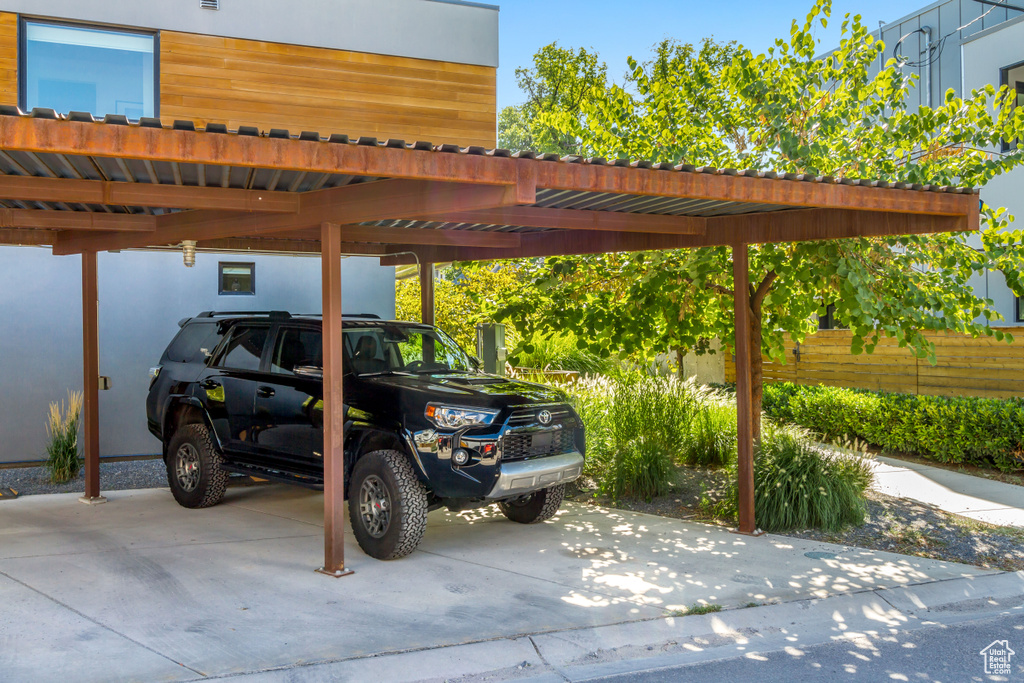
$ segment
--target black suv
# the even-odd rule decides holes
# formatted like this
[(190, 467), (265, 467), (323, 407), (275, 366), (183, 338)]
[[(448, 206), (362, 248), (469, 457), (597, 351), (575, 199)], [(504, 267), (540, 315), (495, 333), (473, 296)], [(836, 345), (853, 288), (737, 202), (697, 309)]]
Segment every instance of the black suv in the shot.
[[(443, 506), (458, 511), (497, 503), (507, 519), (527, 524), (551, 519), (561, 503), (565, 484), (581, 476), (585, 439), (582, 423), (562, 393), (550, 387), (479, 373), (476, 364), (445, 332), (427, 325), (362, 316), (344, 316), (345, 492), (354, 533), (364, 552), (379, 559), (395, 559), (414, 551), (426, 528), (426, 512)], [(180, 322), (180, 329), (153, 370), (147, 405), (148, 429), (162, 441), (170, 488), (180, 505), (197, 508), (215, 505), (223, 496), (230, 472), (323, 489), (323, 407), (321, 317), (314, 315), (205, 312)]]

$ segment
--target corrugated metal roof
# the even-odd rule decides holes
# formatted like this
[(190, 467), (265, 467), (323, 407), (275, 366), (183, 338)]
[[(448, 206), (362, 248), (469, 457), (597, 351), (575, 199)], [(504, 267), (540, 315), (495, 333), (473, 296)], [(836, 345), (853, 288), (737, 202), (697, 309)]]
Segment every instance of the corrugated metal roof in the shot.
[[(230, 131), (225, 124), (210, 123), (198, 128), (193, 121), (177, 120), (167, 127), (159, 118), (145, 118), (133, 123), (123, 116), (110, 115), (98, 120), (89, 113), (73, 112), (64, 116), (51, 109), (37, 108), (27, 113), (13, 106), (0, 106), (0, 115), (60, 120), (107, 125), (191, 131), (205, 134), (286, 139), (329, 144), (416, 150), (444, 154), (531, 159), (552, 163), (635, 168), (675, 173), (756, 177), (762, 179), (914, 190), (924, 192), (978, 194), (978, 189), (796, 174), (649, 162), (645, 160), (586, 158), (533, 152), (399, 140), (304, 131), (297, 134), (285, 129), (260, 130), (246, 125)], [(374, 177), (207, 164), (177, 163), (121, 158), (114, 156), (79, 156), (0, 149), (0, 174), (23, 176), (99, 180), (151, 184), (252, 189), (273, 192), (299, 193), (383, 179)], [(795, 208), (787, 205), (665, 197), (538, 188), (534, 207), (680, 216), (706, 217), (777, 211)], [(161, 215), (178, 210), (156, 207), (53, 203), (0, 199), (0, 206), (18, 208)], [(394, 220), (363, 224), (409, 228), (515, 232), (528, 232), (548, 230), (511, 225)]]

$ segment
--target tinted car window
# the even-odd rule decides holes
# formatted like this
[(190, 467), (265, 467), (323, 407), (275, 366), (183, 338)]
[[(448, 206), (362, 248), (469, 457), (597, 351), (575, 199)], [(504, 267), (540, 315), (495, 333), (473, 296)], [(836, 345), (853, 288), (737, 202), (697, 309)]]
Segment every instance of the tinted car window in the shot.
[(271, 359), (271, 372), (294, 374), (295, 366), (302, 366), (322, 368), (322, 343), (320, 331), (293, 328), (283, 328), (279, 333)]
[(258, 370), (262, 352), (269, 330), (268, 326), (258, 326), (236, 325), (232, 330), (228, 344), (220, 355), (217, 366), (243, 370)]
[(204, 362), (219, 343), (223, 335), (219, 332), (218, 325), (214, 322), (193, 322), (187, 324), (182, 328), (168, 347), (166, 352), (168, 360), (175, 362)]

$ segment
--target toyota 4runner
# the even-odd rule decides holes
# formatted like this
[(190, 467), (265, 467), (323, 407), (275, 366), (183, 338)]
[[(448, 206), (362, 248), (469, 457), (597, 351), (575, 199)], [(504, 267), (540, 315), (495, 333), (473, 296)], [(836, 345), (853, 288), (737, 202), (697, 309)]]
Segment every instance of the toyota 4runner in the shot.
[[(457, 511), (497, 504), (507, 519), (528, 525), (550, 519), (561, 505), (565, 484), (580, 476), (584, 459), (584, 425), (561, 392), (550, 387), (477, 372), (477, 364), (444, 332), (428, 325), (390, 321), (364, 315), (343, 318), (345, 439), (344, 466), (349, 515), (355, 536), (364, 552), (379, 559), (396, 559), (413, 551), (425, 533), (427, 512), (442, 507)], [(230, 472), (323, 489), (323, 399), (321, 319), (316, 315), (205, 312), (179, 322), (181, 328), (153, 370), (146, 411), (150, 431), (161, 440), (170, 489), (179, 504), (192, 508), (208, 507), (222, 500)]]

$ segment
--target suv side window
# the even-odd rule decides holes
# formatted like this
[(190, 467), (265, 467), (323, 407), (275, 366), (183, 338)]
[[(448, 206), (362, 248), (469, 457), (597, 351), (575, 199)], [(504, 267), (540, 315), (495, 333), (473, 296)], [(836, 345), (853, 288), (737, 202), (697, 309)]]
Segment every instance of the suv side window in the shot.
[(299, 366), (322, 368), (323, 364), (322, 355), (322, 337), (320, 331), (309, 329), (282, 327), (278, 333), (276, 343), (271, 358), (271, 372), (285, 374), (294, 374), (294, 367)]
[(257, 326), (238, 324), (233, 327), (230, 338), (216, 361), (215, 365), (226, 368), (255, 371), (259, 370), (261, 356), (269, 331), (269, 326), (263, 325)]
[(168, 347), (166, 351), (167, 359), (174, 362), (204, 362), (220, 342), (222, 335), (219, 331), (217, 322), (190, 322), (181, 330)]

